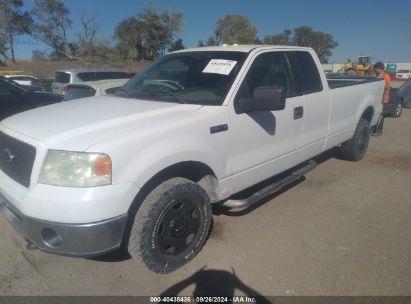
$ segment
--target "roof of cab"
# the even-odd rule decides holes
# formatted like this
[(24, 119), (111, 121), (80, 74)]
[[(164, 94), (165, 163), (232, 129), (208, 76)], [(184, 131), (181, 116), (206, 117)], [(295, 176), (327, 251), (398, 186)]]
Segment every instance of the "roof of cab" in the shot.
[(175, 53), (183, 52), (202, 51), (235, 51), (248, 53), (254, 50), (261, 49), (283, 49), (292, 50), (296, 49), (301, 50), (311, 50), (311, 48), (285, 45), (224, 45), (220, 46), (210, 46), (191, 48), (183, 49), (178, 51), (172, 52)]

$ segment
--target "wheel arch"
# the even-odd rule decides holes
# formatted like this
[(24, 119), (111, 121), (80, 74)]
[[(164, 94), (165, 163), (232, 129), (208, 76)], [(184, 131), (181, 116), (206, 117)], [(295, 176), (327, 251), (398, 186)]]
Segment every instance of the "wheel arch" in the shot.
[(372, 106), (368, 106), (362, 113), (361, 117), (360, 118), (360, 119), (364, 119), (368, 121), (371, 125), (372, 120), (374, 116), (374, 108)]
[(182, 161), (168, 166), (155, 173), (142, 185), (131, 206), (130, 205), (130, 210), (137, 207), (154, 188), (163, 182), (174, 177), (179, 177), (187, 179), (200, 185), (207, 193), (212, 203), (218, 201), (220, 196), (220, 189), (217, 177), (213, 169), (205, 163), (198, 161)]
[(129, 240), (132, 225), (135, 217), (142, 203), (149, 193), (160, 184), (169, 179), (175, 177), (181, 177), (192, 181), (200, 185), (205, 190), (209, 197), (211, 203), (219, 201), (220, 195), (220, 188), (219, 183), (214, 171), (205, 163), (198, 161), (183, 161), (171, 165), (153, 174), (142, 186), (136, 195), (129, 208), (128, 213), (128, 222), (123, 237), (123, 246), (127, 246), (128, 238)]

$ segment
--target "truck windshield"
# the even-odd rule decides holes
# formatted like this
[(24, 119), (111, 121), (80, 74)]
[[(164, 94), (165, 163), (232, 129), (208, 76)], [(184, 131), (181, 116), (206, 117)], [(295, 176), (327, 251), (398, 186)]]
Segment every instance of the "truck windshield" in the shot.
[(246, 53), (241, 52), (219, 51), (214, 52), (206, 51), (198, 51), (194, 52), (185, 52), (170, 54), (163, 57), (151, 65), (143, 72), (138, 74), (128, 81), (116, 94), (118, 96), (141, 99), (205, 105), (221, 105), (225, 98), (247, 55)]

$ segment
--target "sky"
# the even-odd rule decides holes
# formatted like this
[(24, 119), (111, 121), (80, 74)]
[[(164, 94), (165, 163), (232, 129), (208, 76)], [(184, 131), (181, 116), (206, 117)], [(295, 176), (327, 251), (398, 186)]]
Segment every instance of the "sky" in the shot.
[[(247, 16), (257, 29), (257, 36), (261, 38), (268, 34), (279, 34), (285, 29), (292, 29), (299, 26), (311, 26), (316, 30), (326, 32), (332, 35), (339, 45), (334, 51), (330, 62), (340, 63), (345, 62), (348, 58), (353, 59), (359, 55), (366, 55), (371, 56), (376, 60), (388, 62), (411, 62), (411, 0), (114, 0), (64, 0), (65, 4), (70, 9), (73, 26), (71, 32), (72, 37), (79, 31), (80, 17), (84, 11), (90, 16), (94, 16), (100, 27), (99, 36), (113, 40), (114, 45), (113, 33), (116, 25), (125, 18), (135, 15), (147, 7), (151, 7), (161, 10), (175, 10), (183, 13), (184, 24), (177, 37), (182, 38), (186, 47), (196, 47), (198, 40), (205, 40), (213, 33), (217, 20), (228, 14), (238, 13)], [(16, 55), (19, 59), (30, 58), (34, 49), (49, 50), (46, 46), (31, 39), (23, 36), (18, 39), (19, 43), (16, 47)], [(34, 0), (25, 0), (25, 9), (30, 10)]]

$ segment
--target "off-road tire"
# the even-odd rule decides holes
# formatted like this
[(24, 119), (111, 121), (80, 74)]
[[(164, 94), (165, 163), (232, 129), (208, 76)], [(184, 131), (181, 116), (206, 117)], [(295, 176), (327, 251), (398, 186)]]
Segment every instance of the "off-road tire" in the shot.
[[(152, 271), (158, 273), (169, 273), (183, 266), (196, 256), (206, 241), (209, 235), (212, 218), (212, 211), (208, 196), (204, 189), (197, 184), (189, 180), (182, 178), (172, 178), (159, 185), (150, 192), (143, 201), (137, 212), (131, 228), (130, 235), (127, 244), (129, 254), (136, 260), (143, 263)], [(191, 230), (189, 221), (195, 221), (195, 225), (199, 227), (194, 236), (188, 235), (193, 239), (187, 244), (187, 238), (182, 242), (188, 247), (178, 246), (184, 248), (179, 254), (164, 252), (164, 242), (179, 240), (181, 242), (181, 237), (175, 233), (182, 234), (184, 227), (175, 228), (175, 226), (186, 226), (186, 231)], [(183, 202), (181, 206), (177, 208), (179, 202)], [(177, 245), (173, 250), (177, 251)], [(182, 205), (185, 209), (180, 210)], [(189, 211), (192, 206), (193, 212)], [(194, 218), (193, 214), (199, 216)], [(170, 216), (172, 220), (168, 222)], [(159, 242), (164, 239), (167, 241)], [(180, 214), (184, 214), (183, 218)]]
[(342, 154), (343, 158), (349, 160), (353, 161), (357, 161), (361, 160), (364, 156), (368, 147), (370, 136), (370, 123), (364, 119), (360, 119), (357, 125), (356, 129), (352, 138), (348, 141), (342, 144), (341, 149)]

